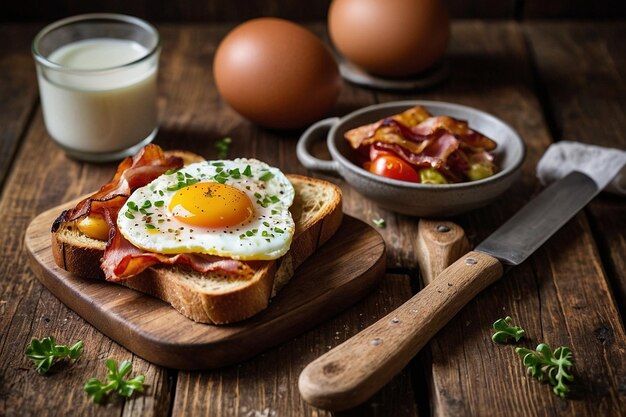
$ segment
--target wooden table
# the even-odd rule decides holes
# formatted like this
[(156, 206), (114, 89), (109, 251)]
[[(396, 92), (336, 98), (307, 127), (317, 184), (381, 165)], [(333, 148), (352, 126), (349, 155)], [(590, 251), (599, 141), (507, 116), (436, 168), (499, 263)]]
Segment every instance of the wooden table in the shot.
[[(298, 394), (297, 377), (307, 363), (377, 320), (420, 289), (415, 240), (418, 220), (381, 210), (340, 181), (345, 197), (345, 212), (367, 222), (382, 216), (388, 226), (380, 231), (387, 243), (388, 272), (379, 288), (361, 302), (326, 323), (245, 363), (211, 372), (183, 372), (152, 365), (99, 333), (42, 287), (28, 266), (23, 244), (25, 228), (37, 213), (96, 189), (112, 175), (116, 164), (93, 165), (70, 160), (51, 142), (44, 127), (29, 44), (40, 25), (0, 25), (0, 231), (0, 415), (15, 416), (67, 415), (218, 416), (324, 416), (332, 414), (307, 405)], [(623, 322), (626, 294), (626, 200), (603, 194), (572, 220), (538, 252), (468, 304), (392, 382), (361, 408), (337, 415), (390, 416), (613, 416), (626, 414), (626, 339)], [(476, 107), (502, 118), (518, 130), (529, 148), (523, 178), (497, 202), (486, 208), (455, 218), (476, 245), (541, 189), (533, 173), (538, 160), (549, 144), (561, 138), (626, 149), (626, 57), (623, 48), (626, 37), (625, 22), (571, 22), (455, 21), (449, 55), (451, 74), (444, 84), (426, 91), (393, 93), (369, 90), (346, 84), (333, 113), (339, 115), (372, 103), (411, 98), (443, 100)], [(239, 116), (221, 100), (213, 83), (211, 65), (215, 47), (232, 25), (160, 25), (163, 41), (160, 76), (161, 131), (155, 143), (167, 148), (184, 148), (215, 158), (214, 142), (225, 136), (233, 137), (231, 156), (255, 156), (288, 172), (310, 174), (295, 159), (295, 143), (301, 131), (278, 132), (260, 129)], [(566, 345), (573, 349), (576, 360), (572, 399), (560, 400), (548, 387), (528, 378), (512, 347), (492, 344), (490, 324), (507, 314), (528, 331), (523, 346), (533, 347), (542, 340), (553, 346)], [(90, 376), (104, 377), (104, 358), (132, 359), (135, 373), (145, 373), (148, 391), (127, 401), (114, 400), (103, 406), (91, 404), (81, 387)], [(87, 347), (79, 361), (45, 377), (37, 375), (23, 353), (31, 338), (51, 335), (64, 342), (82, 339)], [(310, 26), (322, 34), (324, 25)]]

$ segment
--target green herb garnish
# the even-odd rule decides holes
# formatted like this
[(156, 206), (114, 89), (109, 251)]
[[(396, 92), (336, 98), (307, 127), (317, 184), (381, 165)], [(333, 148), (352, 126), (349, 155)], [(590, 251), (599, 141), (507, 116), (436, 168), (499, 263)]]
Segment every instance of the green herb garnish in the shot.
[(273, 177), (274, 179), (274, 174), (268, 171), (267, 171), (259, 177), (260, 180), (265, 182), (271, 180)]
[(171, 185), (167, 187), (167, 191), (177, 191), (182, 188), (192, 185), (198, 182), (199, 180), (187, 174), (185, 175), (179, 172), (177, 174), (177, 182), (175, 185)]
[(124, 377), (132, 371), (132, 363), (126, 360), (120, 363), (119, 367), (114, 359), (109, 358), (105, 364), (108, 370), (107, 377), (108, 381), (106, 383), (94, 378), (89, 379), (84, 386), (84, 389), (88, 395), (96, 403), (100, 403), (105, 396), (112, 392), (117, 392), (120, 396), (129, 397), (136, 391), (142, 392), (145, 375), (140, 375), (128, 380)]
[(386, 223), (384, 219), (383, 218), (380, 218), (376, 219), (372, 219), (373, 224), (380, 228), (384, 228), (386, 227)]
[(280, 228), (276, 227), (275, 226), (273, 230), (277, 233), (284, 233), (284, 230)]
[(493, 323), (492, 328), (497, 331), (492, 335), (492, 341), (495, 343), (506, 343), (511, 337), (517, 342), (524, 336), (525, 332), (522, 328), (518, 326), (512, 325), (512, 319), (509, 315), (503, 319), (500, 319)]
[(164, 201), (162, 200), (157, 200), (159, 201), (155, 201), (154, 204), (155, 207), (162, 207), (164, 205)]
[(243, 172), (243, 176), (244, 175), (248, 177), (252, 177), (252, 173), (250, 165), (247, 165)]
[(128, 208), (134, 211), (138, 211), (138, 207), (137, 204), (132, 201), (129, 201), (127, 204)]
[(133, 219), (135, 219), (135, 216), (129, 211), (127, 211), (124, 213), (125, 217), (126, 217), (132, 220)]
[(151, 230), (157, 229), (155, 228), (157, 227), (152, 224), (148, 223), (145, 225), (146, 229)]
[(215, 148), (217, 149), (219, 158), (223, 159), (227, 157), (232, 140), (230, 137), (224, 137), (224, 138), (215, 142)]
[(548, 344), (541, 343), (537, 346), (536, 351), (521, 347), (516, 348), (516, 353), (518, 353), (522, 359), (523, 364), (527, 367), (528, 374), (542, 382), (548, 381), (553, 387), (553, 393), (564, 399), (570, 390), (566, 383), (573, 381), (574, 377), (570, 372), (573, 365), (573, 355), (570, 348), (564, 346), (558, 347), (553, 353)]
[(234, 168), (234, 169), (229, 170), (229, 174), (231, 178), (235, 179), (239, 179), (241, 178), (241, 174), (238, 168)]
[(75, 360), (81, 355), (84, 345), (82, 341), (79, 341), (70, 347), (63, 345), (56, 345), (54, 337), (47, 337), (40, 340), (35, 338), (32, 339), (25, 352), (26, 356), (35, 364), (37, 372), (40, 374), (44, 374), (48, 372), (51, 366), (59, 360), (68, 357)]

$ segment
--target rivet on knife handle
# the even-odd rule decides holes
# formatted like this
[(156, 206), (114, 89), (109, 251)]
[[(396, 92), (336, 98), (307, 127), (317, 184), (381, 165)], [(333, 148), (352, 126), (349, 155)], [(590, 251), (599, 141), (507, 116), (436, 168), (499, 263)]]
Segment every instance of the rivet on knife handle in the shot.
[(393, 312), (366, 329), (309, 364), (300, 375), (299, 382), (300, 393), (306, 401), (318, 407), (330, 410), (344, 410), (355, 406), (365, 401), (392, 379), (436, 333), (474, 297), (481, 291), (502, 276), (502, 266), (497, 259), (483, 253), (470, 251), (440, 274), (434, 281)]

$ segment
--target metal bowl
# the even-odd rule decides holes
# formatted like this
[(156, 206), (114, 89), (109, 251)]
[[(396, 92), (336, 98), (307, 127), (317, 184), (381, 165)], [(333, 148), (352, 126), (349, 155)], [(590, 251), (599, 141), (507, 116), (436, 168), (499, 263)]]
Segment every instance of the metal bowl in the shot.
[[(335, 117), (321, 120), (310, 127), (302, 134), (297, 145), (297, 155), (300, 162), (308, 169), (339, 175), (361, 194), (388, 210), (408, 215), (430, 217), (444, 217), (459, 214), (488, 204), (509, 188), (519, 176), (525, 155), (525, 144), (516, 131), (503, 121), (487, 113), (470, 107), (444, 102), (414, 100), (393, 102), (374, 105), (355, 111), (341, 118)], [(403, 111), (417, 105), (424, 106), (432, 115), (446, 115), (467, 121), (472, 129), (479, 131), (497, 142), (497, 148), (492, 152), (499, 170), (496, 174), (484, 179), (470, 182), (450, 184), (426, 184), (406, 182), (387, 178), (369, 172), (356, 163), (354, 151), (344, 137), (344, 133), (353, 128), (364, 125)], [(324, 139), (324, 134), (332, 160), (321, 160), (312, 155), (309, 150), (314, 142)]]

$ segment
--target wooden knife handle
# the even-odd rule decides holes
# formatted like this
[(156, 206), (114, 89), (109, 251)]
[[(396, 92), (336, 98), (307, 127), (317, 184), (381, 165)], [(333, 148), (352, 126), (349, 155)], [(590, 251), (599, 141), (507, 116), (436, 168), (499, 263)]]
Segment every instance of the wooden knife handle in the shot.
[(397, 309), (385, 317), (309, 364), (300, 375), (299, 382), (300, 393), (306, 401), (317, 407), (330, 410), (342, 410), (351, 408), (365, 401), (392, 379), (439, 330), (481, 291), (503, 275), (502, 264), (495, 258), (483, 253), (470, 251), (443, 271), (435, 280)]
[(424, 285), (428, 285), (442, 272), (464, 254), (470, 250), (469, 242), (462, 227), (450, 221), (424, 219), (420, 219), (418, 226), (417, 247), (418, 249), (416, 254), (420, 268), (422, 280)]

